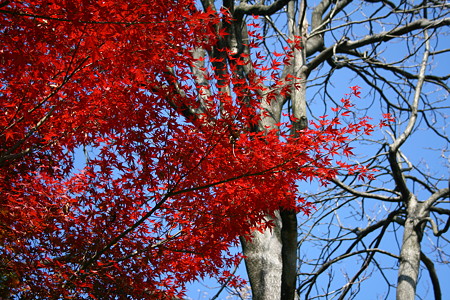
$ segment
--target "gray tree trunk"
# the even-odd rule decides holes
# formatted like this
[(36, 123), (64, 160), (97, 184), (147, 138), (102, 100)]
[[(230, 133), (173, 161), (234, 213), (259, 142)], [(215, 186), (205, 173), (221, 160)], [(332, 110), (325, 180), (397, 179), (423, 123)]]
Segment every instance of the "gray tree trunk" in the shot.
[(428, 213), (418, 201), (413, 194), (411, 198), (408, 202), (407, 217), (405, 221), (402, 246), (400, 256), (400, 262), (398, 274), (398, 282), (396, 300), (414, 300), (416, 295), (416, 288), (418, 280), (418, 275), (420, 267), (421, 246), (421, 242), (424, 230), (423, 222), (420, 221), (427, 218)]
[(297, 250), (297, 220), (295, 211), (281, 210), (281, 212), (277, 212), (275, 218), (267, 218), (273, 221), (275, 225), (272, 229), (262, 233), (256, 231), (252, 235), (251, 240), (247, 240), (241, 236), (241, 241), (243, 253), (246, 257), (245, 261), (247, 272), (252, 290), (253, 300), (270, 300), (283, 299), (281, 300), (295, 299)]
[(251, 240), (246, 240), (245, 238), (241, 238), (243, 253), (246, 257), (245, 261), (247, 272), (252, 290), (252, 295), (254, 300), (274, 300), (279, 299), (281, 288), (281, 277), (283, 265), (281, 253), (282, 249), (281, 232), (281, 218), (278, 212), (276, 218), (272, 219), (275, 224), (274, 228), (263, 233), (255, 231), (252, 235)]

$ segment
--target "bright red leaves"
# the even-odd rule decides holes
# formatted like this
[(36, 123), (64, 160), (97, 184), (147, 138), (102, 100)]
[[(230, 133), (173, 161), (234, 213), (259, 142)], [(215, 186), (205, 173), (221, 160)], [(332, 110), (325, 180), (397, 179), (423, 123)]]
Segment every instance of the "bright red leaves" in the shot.
[[(345, 100), (332, 119), (322, 119), (295, 138), (290, 136), (290, 120), (279, 124), (283, 131), (255, 131), (259, 121), (261, 96), (270, 92), (263, 89), (261, 84), (266, 78), (255, 73), (247, 81), (238, 76), (238, 68), (252, 63), (255, 70), (276, 70), (282, 63), (275, 60), (270, 67), (252, 61), (248, 55), (236, 56), (230, 51), (224, 50), (223, 60), (215, 58), (205, 70), (224, 67), (221, 73), (207, 74), (209, 94), (196, 87), (191, 67), (195, 61), (192, 49), (208, 49), (218, 39), (216, 26), (222, 18), (211, 12), (202, 13), (190, 1), (12, 1), (2, 4), (0, 59), (2, 66), (0, 132), (0, 285), (5, 291), (25, 298), (32, 296), (43, 298), (126, 297), (160, 299), (180, 292), (183, 284), (200, 276), (211, 275), (225, 276), (228, 268), (240, 259), (227, 253), (228, 246), (237, 242), (237, 237), (269, 225), (262, 223), (263, 216), (283, 207), (308, 212), (309, 206), (296, 194), (298, 181), (316, 179), (325, 182), (341, 171), (370, 176), (362, 165), (357, 167), (335, 160), (336, 155), (352, 156), (352, 148), (348, 144), (354, 136), (370, 133), (374, 128), (365, 120), (343, 126), (339, 118), (347, 115), (351, 105)], [(273, 74), (274, 86), (282, 93), (289, 93), (289, 83), (278, 82)], [(232, 87), (232, 93), (224, 92), (227, 87)]]

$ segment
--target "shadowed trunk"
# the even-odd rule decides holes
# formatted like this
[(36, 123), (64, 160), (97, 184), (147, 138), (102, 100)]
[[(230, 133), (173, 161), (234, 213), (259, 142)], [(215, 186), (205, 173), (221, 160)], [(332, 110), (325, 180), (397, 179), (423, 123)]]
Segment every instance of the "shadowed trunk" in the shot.
[(280, 212), (282, 221), (281, 235), (282, 245), (282, 262), (283, 264), (281, 280), (281, 299), (286, 300), (293, 300), (295, 297), (296, 281), (297, 269), (296, 271), (297, 255), (297, 238), (298, 234), (297, 229), (297, 219), (295, 211), (287, 210), (283, 210)]

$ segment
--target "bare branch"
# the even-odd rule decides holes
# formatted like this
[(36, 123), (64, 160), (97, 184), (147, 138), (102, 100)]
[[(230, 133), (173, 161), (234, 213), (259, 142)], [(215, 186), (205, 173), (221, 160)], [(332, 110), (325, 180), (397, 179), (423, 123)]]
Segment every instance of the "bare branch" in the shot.
[(426, 267), (429, 273), (431, 281), (433, 286), (434, 298), (436, 300), (440, 300), (442, 299), (442, 295), (439, 280), (434, 264), (431, 259), (429, 259), (422, 251), (420, 254), (420, 258)]
[[(356, 255), (371, 253), (380, 253), (398, 259), (400, 257), (392, 253), (381, 249), (376, 248), (372, 248), (370, 249), (366, 249), (353, 252), (342, 255), (339, 256), (333, 259), (322, 264), (320, 268), (312, 274), (313, 276), (307, 280), (302, 282), (302, 283), (298, 289), (298, 294), (300, 294), (300, 290), (301, 290), (303, 286), (311, 285), (310, 284), (317, 280), (317, 277), (328, 269), (329, 267), (337, 262)], [(308, 275), (310, 274), (305, 274), (301, 273), (299, 275)], [(306, 296), (309, 294), (308, 292)]]
[(364, 37), (364, 38), (355, 41), (345, 40), (340, 40), (335, 44), (326, 48), (307, 64), (307, 72), (308, 74), (319, 65), (336, 53), (346, 52), (369, 45), (381, 42), (385, 42), (400, 37), (405, 34), (422, 29), (426, 29), (437, 28), (450, 25), (450, 18), (446, 18), (439, 20), (434, 20), (422, 19), (414, 21), (404, 26), (398, 27), (389, 31)]
[(401, 200), (400, 197), (392, 197), (381, 195), (375, 194), (372, 192), (366, 192), (358, 191), (345, 184), (336, 178), (331, 181), (341, 188), (355, 196), (374, 199), (383, 200), (381, 201), (397, 202)]
[(445, 189), (441, 189), (434, 193), (426, 200), (424, 204), (426, 208), (426, 209), (430, 209), (432, 205), (434, 205), (438, 200), (446, 197), (450, 197), (450, 188), (443, 188)]
[(259, 4), (253, 4), (251, 5), (245, 2), (241, 2), (236, 8), (235, 6), (235, 12), (238, 16), (243, 15), (251, 15), (268, 16), (273, 14), (282, 9), (291, 0), (278, 0), (269, 5)]

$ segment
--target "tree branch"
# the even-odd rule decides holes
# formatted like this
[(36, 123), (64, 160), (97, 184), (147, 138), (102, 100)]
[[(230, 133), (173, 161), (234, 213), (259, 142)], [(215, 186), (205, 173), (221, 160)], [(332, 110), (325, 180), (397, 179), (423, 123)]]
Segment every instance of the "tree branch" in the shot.
[(308, 74), (329, 58), (336, 53), (345, 52), (375, 43), (384, 42), (400, 37), (405, 34), (421, 29), (428, 29), (437, 28), (450, 25), (450, 18), (443, 18), (445, 19), (434, 20), (422, 19), (414, 21), (404, 26), (398, 27), (386, 32), (382, 32), (378, 34), (370, 35), (356, 41), (344, 40), (339, 41), (333, 45), (326, 48), (322, 51), (306, 65)]
[(433, 262), (421, 251), (420, 254), (420, 258), (426, 267), (429, 273), (430, 277), (433, 287), (433, 289), (435, 300), (440, 300), (442, 299), (442, 295), (438, 276)]
[(450, 189), (448, 186), (447, 188), (441, 189), (431, 195), (424, 203), (424, 205), (426, 209), (430, 209), (439, 199), (447, 197), (450, 197)]
[(371, 192), (364, 192), (356, 190), (345, 184), (336, 178), (335, 178), (331, 180), (331, 181), (341, 188), (355, 196), (366, 198), (376, 199), (379, 200), (393, 202), (397, 202), (401, 200), (400, 197), (392, 197), (375, 194)]
[(235, 14), (239, 16), (246, 15), (251, 15), (268, 16), (273, 14), (282, 9), (291, 0), (278, 0), (269, 5), (259, 4), (253, 4), (251, 5), (245, 2), (241, 2), (238, 6), (235, 7)]

